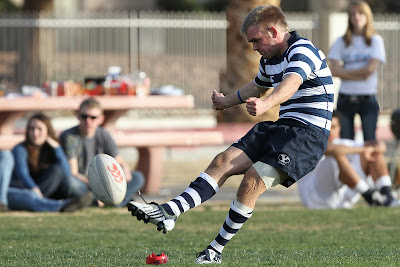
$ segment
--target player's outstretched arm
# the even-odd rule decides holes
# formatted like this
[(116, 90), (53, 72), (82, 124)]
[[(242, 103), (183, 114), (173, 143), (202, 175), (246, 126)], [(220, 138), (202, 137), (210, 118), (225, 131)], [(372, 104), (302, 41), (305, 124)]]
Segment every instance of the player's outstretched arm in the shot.
[(261, 92), (265, 91), (265, 89), (259, 87), (252, 81), (244, 85), (239, 90), (225, 96), (225, 95), (214, 90), (211, 97), (214, 110), (223, 110), (246, 102), (247, 99), (251, 97), (260, 97)]

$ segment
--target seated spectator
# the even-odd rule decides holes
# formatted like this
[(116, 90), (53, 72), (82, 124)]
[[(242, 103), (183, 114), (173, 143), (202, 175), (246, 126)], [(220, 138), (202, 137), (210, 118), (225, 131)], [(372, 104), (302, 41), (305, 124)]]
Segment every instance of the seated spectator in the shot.
[[(334, 111), (333, 115), (331, 129), (328, 146), (325, 155), (320, 161), (315, 169), (300, 180), (298, 184), (301, 199), (304, 205), (309, 208), (322, 209), (352, 208), (362, 196), (369, 205), (374, 206), (385, 206), (396, 207), (400, 205), (399, 201), (394, 195), (392, 191), (392, 183), (384, 157), (386, 145), (382, 142), (368, 144), (361, 142), (357, 142), (353, 140), (340, 138), (340, 114)], [(369, 175), (372, 179), (368, 179)]]
[(72, 186), (75, 193), (79, 195), (89, 190), (89, 182), (87, 177), (89, 164), (94, 156), (101, 153), (107, 154), (115, 158), (124, 170), (128, 184), (127, 185), (127, 193), (125, 198), (119, 206), (121, 207), (126, 206), (136, 192), (142, 188), (144, 184), (144, 178), (141, 172), (137, 171), (131, 172), (128, 165), (120, 154), (117, 146), (110, 133), (101, 127), (104, 120), (103, 110), (99, 102), (93, 98), (88, 98), (81, 103), (77, 113), (77, 117), (80, 123), (76, 126), (65, 131), (60, 136), (60, 141), (68, 159), (73, 177), (75, 178)]
[(14, 165), (14, 160), (12, 155), (9, 151), (3, 150), (1, 151), (0, 152), (0, 211), (7, 211), (8, 209), (8, 203), (7, 194), (9, 186)]
[(14, 159), (11, 152), (5, 150), (0, 152), (0, 211), (17, 210), (21, 210), (37, 212), (72, 212), (84, 207), (89, 206), (92, 202), (93, 196), (90, 194), (86, 194), (80, 198), (60, 200), (51, 199), (40, 196), (37, 192), (26, 188), (19, 188), (9, 187), (14, 166)]
[(21, 188), (26, 188), (34, 192), (41, 197), (56, 199), (62, 199), (67, 197), (68, 193), (70, 174), (70, 168), (66, 157), (58, 141), (54, 130), (48, 117), (42, 113), (36, 113), (28, 119), (24, 141), (13, 148), (12, 151), (15, 163), (11, 184), (12, 187)]

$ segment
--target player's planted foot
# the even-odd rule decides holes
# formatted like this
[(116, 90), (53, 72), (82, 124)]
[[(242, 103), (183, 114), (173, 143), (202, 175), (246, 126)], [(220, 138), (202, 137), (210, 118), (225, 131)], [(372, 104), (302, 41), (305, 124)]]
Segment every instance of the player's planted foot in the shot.
[(174, 228), (177, 216), (173, 216), (168, 214), (161, 206), (154, 202), (147, 204), (140, 203), (132, 201), (127, 204), (129, 210), (132, 214), (132, 216), (136, 216), (139, 221), (142, 220), (147, 224), (149, 222), (157, 226), (157, 230), (160, 231), (162, 230), (164, 234), (170, 231)]
[(205, 249), (204, 251), (200, 252), (195, 256), (197, 256), (197, 260), (194, 262), (197, 264), (207, 264), (216, 263), (220, 263), (222, 262), (221, 255), (218, 254), (218, 253), (211, 249)]

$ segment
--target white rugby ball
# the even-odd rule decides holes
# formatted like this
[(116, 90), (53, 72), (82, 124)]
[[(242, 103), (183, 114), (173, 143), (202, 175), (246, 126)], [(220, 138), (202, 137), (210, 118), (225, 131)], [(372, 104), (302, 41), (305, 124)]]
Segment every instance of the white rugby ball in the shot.
[(126, 178), (121, 166), (119, 164), (114, 158), (108, 155), (104, 154), (97, 154), (92, 160), (89, 166), (88, 175), (90, 187), (93, 192), (98, 199), (105, 204), (110, 206), (114, 206), (118, 205), (122, 202), (126, 195), (127, 187), (127, 183)]

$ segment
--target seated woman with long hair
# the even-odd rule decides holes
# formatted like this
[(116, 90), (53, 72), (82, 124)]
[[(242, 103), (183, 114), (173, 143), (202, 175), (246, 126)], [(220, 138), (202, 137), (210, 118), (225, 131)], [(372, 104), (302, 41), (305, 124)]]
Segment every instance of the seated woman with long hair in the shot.
[[(65, 155), (59, 143), (53, 127), (49, 118), (42, 113), (36, 113), (28, 119), (25, 135), (25, 140), (12, 149), (15, 164), (8, 195), (9, 208), (15, 210), (26, 209), (26, 199), (24, 195), (10, 194), (15, 188), (31, 190), (31, 196), (36, 196), (41, 199), (51, 199), (56, 200), (68, 198), (68, 191), (69, 187), (68, 182), (70, 175), (70, 168)], [(87, 196), (82, 200), (86, 200), (79, 206), (88, 206), (91, 202), (91, 198)], [(69, 199), (67, 203), (59, 202), (60, 205), (52, 205), (58, 209), (62, 209), (63, 205), (69, 203)], [(39, 210), (48, 210), (48, 207), (39, 208)]]

